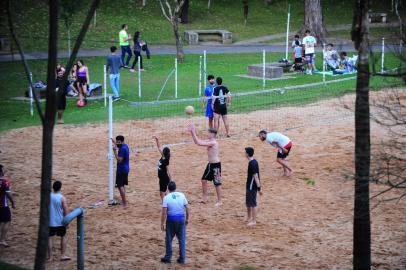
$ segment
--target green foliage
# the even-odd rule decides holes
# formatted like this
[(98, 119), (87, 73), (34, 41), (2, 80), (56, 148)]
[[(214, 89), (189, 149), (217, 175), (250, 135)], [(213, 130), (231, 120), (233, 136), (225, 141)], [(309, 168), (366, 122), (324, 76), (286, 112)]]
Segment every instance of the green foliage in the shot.
[(301, 178), (307, 185), (314, 186), (315, 184), (315, 180), (309, 177), (304, 177), (302, 178)]
[(10, 264), (0, 261), (0, 269), (5, 270), (25, 270), (25, 268), (23, 268)]

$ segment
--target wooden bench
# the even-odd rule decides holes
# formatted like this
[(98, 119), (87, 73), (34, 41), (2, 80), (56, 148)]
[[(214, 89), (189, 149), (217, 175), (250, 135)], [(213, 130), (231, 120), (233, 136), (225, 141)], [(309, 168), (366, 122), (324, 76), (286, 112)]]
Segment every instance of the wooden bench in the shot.
[(1, 35), (0, 36), (0, 51), (5, 51), (9, 52), (10, 50), (10, 44), (11, 46), (10, 42), (9, 37)]
[(224, 44), (231, 44), (232, 42), (232, 33), (226, 30), (187, 30), (184, 34), (185, 39), (188, 43), (190, 45), (196, 45), (200, 43), (201, 42), (218, 42)]
[(386, 23), (387, 21), (387, 13), (379, 13), (369, 12), (369, 18), (368, 16), (369, 23), (378, 22)]

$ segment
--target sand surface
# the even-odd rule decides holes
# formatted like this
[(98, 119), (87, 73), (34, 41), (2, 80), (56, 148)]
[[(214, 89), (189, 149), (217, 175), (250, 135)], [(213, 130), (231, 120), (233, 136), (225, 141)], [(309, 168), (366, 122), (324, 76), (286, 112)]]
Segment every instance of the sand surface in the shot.
[[(308, 106), (275, 109), (231, 116), (233, 138), (220, 140), (224, 185), (224, 205), (220, 208), (214, 207), (215, 199), (214, 188), (209, 184), (210, 202), (206, 205), (200, 204), (201, 189), (200, 180), (207, 161), (205, 149), (191, 144), (185, 126), (188, 121), (195, 121), (202, 137), (205, 124), (201, 117), (144, 121), (132, 121), (115, 124), (115, 134), (121, 133), (128, 138), (131, 149), (131, 170), (128, 191), (129, 209), (107, 206), (108, 172), (106, 153), (107, 139), (107, 125), (57, 126), (55, 130), (54, 161), (54, 178), (63, 181), (63, 190), (70, 207), (86, 207), (102, 199), (104, 204), (94, 209), (85, 209), (85, 248), (86, 269), (235, 269), (247, 265), (262, 269), (350, 269), (352, 264), (353, 180), (354, 122), (351, 112), (342, 108), (341, 100), (334, 99), (319, 102)], [(0, 159), (13, 183), (17, 207), (13, 212), (12, 228), (9, 234), (10, 249), (0, 248), (0, 260), (32, 268), (35, 251), (38, 215), (40, 180), (41, 127), (31, 127), (0, 134)], [(164, 143), (177, 144), (172, 146), (171, 170), (179, 190), (186, 194), (191, 206), (191, 221), (187, 228), (187, 266), (181, 267), (176, 264), (164, 265), (158, 261), (164, 253), (164, 233), (160, 231), (160, 205), (156, 167), (160, 154), (151, 147), (150, 137), (157, 133)], [(372, 211), (372, 259), (374, 269), (406, 269), (406, 199), (401, 201), (381, 204)], [(258, 225), (248, 228), (245, 223), (245, 187), (247, 164), (243, 150), (245, 146), (254, 146), (259, 163), (264, 195), (259, 198)], [(260, 128), (280, 130), (292, 139), (294, 144), (289, 160), (295, 172), (291, 179), (280, 177), (281, 170), (275, 161), (276, 150), (262, 142), (255, 136)], [(69, 262), (59, 262), (55, 253), (55, 261), (48, 264), (48, 269), (76, 269), (76, 227), (73, 223), (68, 230), (69, 242), (68, 253), (74, 259)], [(373, 141), (377, 141), (386, 135), (382, 129), (372, 124)], [(371, 184), (371, 193), (375, 194), (386, 187)], [(305, 183), (309, 179), (316, 181), (314, 186)], [(174, 255), (178, 252), (176, 240), (174, 242)], [(355, 96), (347, 96), (346, 100), (351, 101)]]

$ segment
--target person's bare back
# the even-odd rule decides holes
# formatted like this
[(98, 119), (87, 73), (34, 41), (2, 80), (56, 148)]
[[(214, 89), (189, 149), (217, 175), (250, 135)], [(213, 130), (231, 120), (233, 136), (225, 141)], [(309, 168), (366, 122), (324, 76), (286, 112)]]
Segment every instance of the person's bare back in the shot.
[(216, 139), (214, 138), (210, 140), (208, 140), (206, 141), (212, 145), (208, 146), (207, 145), (208, 162), (211, 163), (218, 163), (220, 162), (219, 155), (219, 145)]

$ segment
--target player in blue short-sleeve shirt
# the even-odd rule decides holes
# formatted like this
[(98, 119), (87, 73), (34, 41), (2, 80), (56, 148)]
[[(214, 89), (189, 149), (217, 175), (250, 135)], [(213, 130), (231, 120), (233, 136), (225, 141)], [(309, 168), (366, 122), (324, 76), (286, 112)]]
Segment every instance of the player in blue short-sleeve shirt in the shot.
[(116, 182), (116, 186), (120, 193), (122, 199), (122, 203), (123, 207), (127, 207), (127, 203), (125, 193), (125, 186), (128, 185), (128, 176), (130, 168), (129, 165), (129, 150), (128, 145), (124, 143), (124, 136), (121, 135), (117, 136), (115, 142), (112, 138), (114, 145), (114, 154), (117, 161)]
[(213, 117), (212, 100), (212, 96), (214, 88), (216, 87), (215, 78), (213, 75), (208, 75), (207, 79), (209, 83), (206, 87), (204, 93), (205, 99), (203, 100), (203, 104), (205, 108), (205, 115), (208, 119), (208, 122), (209, 128), (213, 128)]

